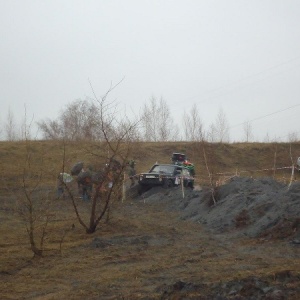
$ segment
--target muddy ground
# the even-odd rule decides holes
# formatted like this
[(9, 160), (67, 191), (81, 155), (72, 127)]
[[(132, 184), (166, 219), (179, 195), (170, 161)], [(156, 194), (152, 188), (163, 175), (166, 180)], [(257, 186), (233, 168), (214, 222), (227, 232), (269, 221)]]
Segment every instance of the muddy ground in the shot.
[[(253, 265), (259, 260), (263, 263), (267, 263), (267, 256), (274, 258), (273, 264), (278, 264), (276, 271), (271, 274), (275, 282), (265, 280), (256, 276), (255, 272), (248, 277), (241, 280), (234, 280), (209, 286), (212, 292), (207, 297), (219, 299), (287, 299), (300, 297), (300, 182), (295, 182), (289, 185), (278, 182), (269, 177), (256, 179), (239, 177), (234, 177), (224, 185), (218, 187), (213, 195), (211, 189), (198, 187), (193, 190), (187, 190), (183, 192), (181, 188), (175, 188), (171, 190), (166, 190), (159, 188), (154, 188), (141, 196), (140, 202), (159, 206), (163, 204), (164, 210), (169, 212), (174, 211), (180, 212), (178, 218), (189, 222), (191, 221), (201, 225), (202, 230), (209, 234), (213, 240), (219, 243), (215, 250), (222, 248), (237, 255), (235, 266), (242, 269), (252, 267), (243, 265), (244, 258), (238, 258), (242, 255), (253, 258)], [(171, 296), (180, 297), (196, 296), (198, 290), (200, 296), (204, 286), (198, 283), (178, 281), (164, 290), (167, 299)], [(276, 257), (294, 261), (292, 269), (284, 269), (284, 264), (280, 265), (280, 261), (276, 262)], [(244, 242), (246, 244), (251, 241), (258, 244), (249, 247), (240, 245)], [(289, 281), (293, 283), (291, 289), (287, 288)]]
[[(295, 182), (290, 187), (267, 178), (256, 179), (235, 177), (225, 185), (219, 187), (215, 194), (215, 204), (209, 188), (184, 190), (184, 197), (180, 188), (163, 189), (155, 187), (139, 197), (135, 193), (135, 187), (131, 191), (132, 197), (128, 197), (123, 203), (117, 203), (109, 223), (103, 225), (92, 235), (85, 235), (74, 217), (67, 200), (58, 200), (55, 204), (57, 211), (55, 223), (60, 222), (69, 229), (58, 253), (49, 253), (39, 260), (27, 258), (23, 256), (16, 259), (20, 250), (29, 246), (24, 239), (15, 240), (7, 231), (2, 241), (0, 257), (7, 257), (6, 261), (1, 260), (0, 281), (0, 299), (177, 299), (300, 299), (300, 184)], [(14, 226), (4, 200), (1, 204), (1, 221)], [(90, 204), (81, 202), (81, 209), (88, 209)]]

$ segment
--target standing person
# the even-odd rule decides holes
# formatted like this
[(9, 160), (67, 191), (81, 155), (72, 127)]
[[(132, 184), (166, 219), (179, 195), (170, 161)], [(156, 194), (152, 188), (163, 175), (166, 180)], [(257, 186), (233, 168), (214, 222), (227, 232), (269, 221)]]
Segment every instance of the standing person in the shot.
[(195, 176), (195, 169), (194, 164), (192, 164), (189, 160), (185, 160), (183, 163), (183, 167), (184, 166), (189, 169), (191, 175), (194, 176)]
[(78, 175), (77, 179), (78, 187), (84, 201), (87, 201), (91, 199), (92, 194), (92, 190), (93, 184), (92, 179), (91, 172), (82, 170)]
[(127, 171), (130, 181), (131, 179), (131, 183), (130, 187), (134, 186), (135, 184), (135, 183), (134, 179), (136, 174), (135, 166), (135, 162), (136, 161), (132, 160), (128, 162), (128, 171)]
[(57, 178), (57, 198), (60, 198), (62, 196), (64, 199), (64, 186), (63, 177), (62, 173), (60, 173)]
[(57, 197), (60, 198), (62, 196), (64, 200), (65, 196), (65, 189), (69, 183), (73, 181), (73, 178), (70, 174), (66, 173), (60, 173), (57, 178)]
[(91, 200), (92, 192), (92, 184), (91, 177), (86, 177), (85, 180), (84, 184), (82, 186), (82, 197), (84, 201), (88, 201)]

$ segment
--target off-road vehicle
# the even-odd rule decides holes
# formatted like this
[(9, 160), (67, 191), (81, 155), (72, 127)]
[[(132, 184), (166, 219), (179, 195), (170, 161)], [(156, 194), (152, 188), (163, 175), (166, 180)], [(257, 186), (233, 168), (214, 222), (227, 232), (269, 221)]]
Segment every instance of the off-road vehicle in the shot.
[(194, 176), (195, 174), (195, 168), (194, 164), (189, 161), (185, 154), (181, 153), (176, 153), (175, 151), (172, 155), (171, 159), (172, 163), (177, 165), (181, 165), (189, 169), (191, 175)]
[(139, 184), (138, 190), (140, 195), (141, 194), (146, 191), (155, 186), (161, 186), (165, 188), (168, 188), (180, 185), (183, 179), (183, 186), (193, 188), (194, 186), (194, 179), (190, 172), (188, 168), (180, 165), (170, 164), (156, 164), (146, 173), (140, 173), (138, 182)]
[(187, 158), (185, 154), (181, 153), (173, 153), (171, 159), (172, 163), (175, 164), (182, 164)]

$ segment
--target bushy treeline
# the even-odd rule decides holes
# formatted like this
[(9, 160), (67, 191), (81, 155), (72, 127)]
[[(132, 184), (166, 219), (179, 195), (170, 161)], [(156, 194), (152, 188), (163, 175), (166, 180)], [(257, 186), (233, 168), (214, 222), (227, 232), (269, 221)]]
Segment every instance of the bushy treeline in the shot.
[[(99, 104), (97, 99), (88, 98), (75, 100), (62, 109), (55, 120), (49, 118), (36, 122), (25, 115), (21, 125), (16, 124), (13, 113), (9, 110), (7, 116), (6, 121), (0, 130), (0, 136), (2, 140), (11, 141), (29, 139), (40, 139), (55, 140), (62, 139), (72, 141), (86, 140), (95, 141), (103, 141), (104, 139), (102, 127), (105, 126), (107, 131), (113, 136), (126, 128), (134, 126), (131, 131), (133, 140), (154, 142), (167, 141), (196, 141), (219, 142), (251, 142), (256, 141), (253, 133), (251, 121), (246, 121), (241, 124), (243, 133), (242, 139), (230, 138), (230, 126), (224, 111), (221, 107), (217, 112), (215, 120), (209, 126), (204, 126), (201, 117), (199, 109), (195, 103), (188, 109), (182, 112), (181, 117), (174, 120), (168, 103), (162, 98), (151, 97), (142, 107), (139, 116), (128, 117), (125, 112), (113, 104), (107, 106), (104, 113), (111, 116), (108, 123), (104, 123)], [(299, 141), (297, 132), (292, 132), (283, 138), (289, 142), (295, 142)], [(278, 137), (272, 140), (267, 132), (262, 142), (279, 142), (283, 139)], [(36, 126), (38, 134), (32, 135), (32, 128)]]
[(204, 140), (222, 142), (229, 142), (229, 126), (224, 112), (221, 109), (215, 122), (205, 132), (196, 104), (188, 111), (183, 113), (181, 120), (175, 122), (171, 114), (170, 109), (166, 101), (163, 98), (157, 99), (153, 96), (142, 108), (141, 114), (133, 119), (126, 116), (120, 111), (112, 111), (107, 107), (107, 114), (111, 113), (113, 117), (108, 123), (103, 123), (103, 118), (97, 104), (93, 99), (77, 100), (72, 102), (61, 112), (57, 118), (53, 120), (49, 119), (38, 122), (38, 126), (43, 139), (63, 139), (72, 141), (87, 140), (104, 140), (103, 132), (100, 127), (105, 126), (112, 136), (117, 132), (122, 131), (124, 127), (132, 126), (134, 123), (134, 130), (132, 136), (135, 140), (160, 142), (158, 141), (177, 141), (182, 140), (195, 141)]

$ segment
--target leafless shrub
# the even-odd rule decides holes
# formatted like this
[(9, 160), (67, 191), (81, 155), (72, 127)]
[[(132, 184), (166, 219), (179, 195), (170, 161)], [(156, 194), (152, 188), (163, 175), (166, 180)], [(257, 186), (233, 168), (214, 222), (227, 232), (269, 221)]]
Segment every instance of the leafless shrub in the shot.
[(43, 176), (42, 163), (42, 156), (37, 157), (37, 154), (32, 152), (32, 149), (29, 141), (26, 141), (26, 145), (27, 153), (23, 168), (21, 184), (21, 193), (18, 197), (16, 205), (16, 212), (24, 223), (27, 233), (29, 239), (30, 247), (35, 256), (43, 256), (44, 244), (47, 233), (47, 228), (49, 220), (51, 216), (49, 209), (50, 200), (47, 192), (43, 192), (40, 188)]
[[(122, 198), (122, 189), (124, 177), (124, 170), (127, 166), (128, 158), (134, 145), (135, 132), (138, 121), (132, 122), (125, 116), (120, 117), (117, 105), (113, 102), (109, 102), (107, 98), (109, 94), (118, 84), (109, 88), (104, 96), (99, 99), (94, 93), (97, 111), (99, 117), (97, 130), (103, 137), (102, 143), (93, 143), (85, 149), (94, 159), (103, 163), (102, 167), (96, 171), (93, 189), (90, 201), (89, 221), (86, 221), (80, 212), (74, 195), (70, 188), (65, 183), (65, 188), (71, 200), (75, 213), (80, 224), (84, 227), (86, 232), (90, 234), (94, 232), (103, 218), (110, 216), (112, 203)], [(62, 170), (65, 170), (65, 153), (64, 155)]]

